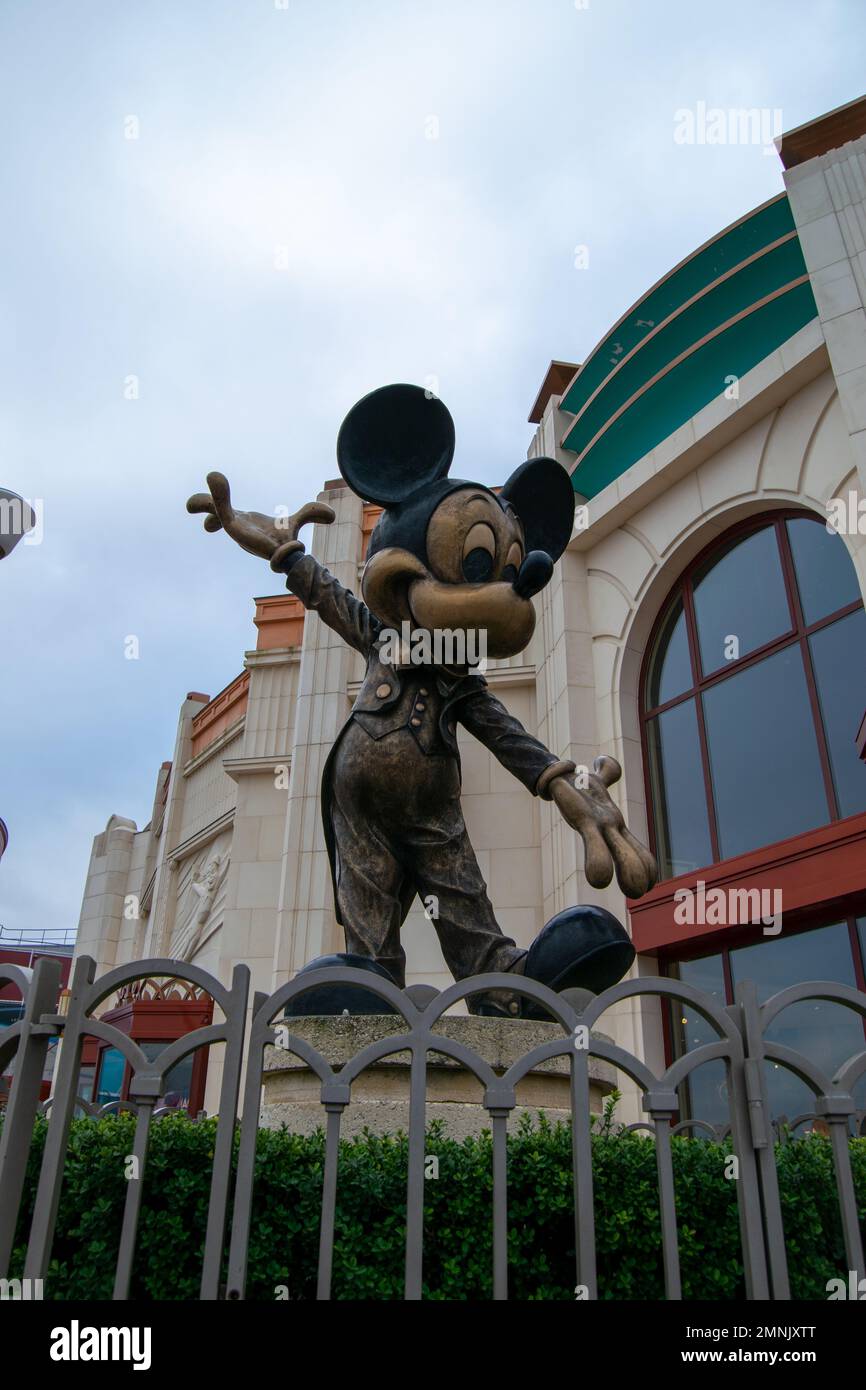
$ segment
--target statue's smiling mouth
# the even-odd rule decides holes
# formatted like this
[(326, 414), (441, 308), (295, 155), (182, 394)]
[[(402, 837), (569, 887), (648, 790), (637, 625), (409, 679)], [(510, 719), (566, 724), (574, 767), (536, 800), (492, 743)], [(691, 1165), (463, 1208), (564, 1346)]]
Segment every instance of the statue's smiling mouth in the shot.
[(364, 599), (380, 621), (397, 629), (408, 620), (414, 629), (430, 631), (474, 631), (483, 636), (486, 652), (492, 658), (509, 657), (524, 649), (533, 635), (535, 624), (535, 610), (530, 598), (521, 594), (516, 584), (505, 579), (480, 583), (455, 584), (437, 580), (420, 560), (410, 552), (393, 547), (379, 552), (369, 559), (365, 568), (362, 585)]
[(514, 655), (524, 649), (532, 637), (535, 626), (535, 610), (530, 600), (519, 595), (512, 584), (505, 581), (458, 585), (442, 583), (430, 576), (410, 582), (407, 600), (412, 621), (416, 626), (430, 631), (454, 629), (465, 631), (475, 630), (483, 636), (486, 652), (491, 658), (502, 658)]

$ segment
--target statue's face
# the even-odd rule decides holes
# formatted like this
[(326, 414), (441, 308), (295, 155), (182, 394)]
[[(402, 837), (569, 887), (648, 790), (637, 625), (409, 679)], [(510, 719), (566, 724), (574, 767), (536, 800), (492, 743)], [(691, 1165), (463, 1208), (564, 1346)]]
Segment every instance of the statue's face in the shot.
[(539, 456), (523, 461), (506, 479), (498, 493), (472, 481), (449, 476), (455, 442), (453, 419), (440, 399), (416, 385), (394, 384), (369, 393), (350, 410), (340, 429), (336, 448), (341, 475), (359, 498), (384, 508), (371, 539), (361, 586), (366, 603), (385, 626), (401, 632), (405, 623), (415, 633), (464, 635), (464, 648), (502, 659), (521, 653), (532, 637), (536, 620), (532, 599), (548, 581), (572, 534), (575, 497), (569, 474), (555, 459)]
[[(424, 535), (424, 546), (401, 547), (400, 525), (390, 527), (387, 546), (376, 550), (367, 561), (361, 583), (365, 601), (381, 622), (399, 629), (406, 620), (414, 630), (483, 632), (488, 656), (499, 658), (512, 656), (526, 648), (535, 628), (535, 611), (525, 583), (517, 587), (525, 555), (524, 531), (515, 510), (481, 485), (467, 484), (432, 504)], [(416, 552), (423, 548), (424, 559)]]

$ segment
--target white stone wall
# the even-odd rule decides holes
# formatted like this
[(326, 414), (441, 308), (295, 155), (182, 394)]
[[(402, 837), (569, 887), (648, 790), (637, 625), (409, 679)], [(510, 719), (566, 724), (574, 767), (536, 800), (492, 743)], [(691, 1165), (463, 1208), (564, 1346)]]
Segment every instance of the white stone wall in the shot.
[(842, 413), (862, 487), (866, 489), (866, 136), (786, 171), (785, 182), (837, 385)]
[(211, 746), (183, 769), (184, 785), (178, 832), (181, 844), (198, 834), (217, 819), (233, 809), (237, 793), (236, 784), (226, 772), (224, 765), (225, 760), (237, 756), (246, 739), (245, 727), (242, 722), (234, 736), (226, 741), (219, 740), (219, 748)]

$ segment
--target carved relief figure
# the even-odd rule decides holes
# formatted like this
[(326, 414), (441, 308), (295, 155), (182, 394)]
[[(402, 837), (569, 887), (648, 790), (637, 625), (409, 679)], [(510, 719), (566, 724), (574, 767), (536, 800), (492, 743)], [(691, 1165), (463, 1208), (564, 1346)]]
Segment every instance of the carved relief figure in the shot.
[(217, 853), (210, 859), (202, 873), (194, 875), (190, 887), (193, 899), (191, 907), (182, 926), (176, 933), (171, 951), (185, 961), (191, 961), (201, 942), (202, 937), (211, 915), (218, 891), (227, 871), (228, 859)]

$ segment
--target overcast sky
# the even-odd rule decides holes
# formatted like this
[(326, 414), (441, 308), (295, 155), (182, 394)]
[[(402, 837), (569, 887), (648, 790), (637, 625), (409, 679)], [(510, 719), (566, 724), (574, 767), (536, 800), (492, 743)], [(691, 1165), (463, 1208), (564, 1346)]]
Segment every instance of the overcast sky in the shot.
[[(0, 7), (0, 268), (0, 483), (44, 504), (44, 537), (0, 563), (2, 641), (0, 807), (11, 841), (0, 871), (0, 923), (25, 929), (76, 925), (92, 839), (113, 812), (147, 823), (158, 765), (172, 755), (179, 703), (189, 689), (215, 694), (241, 670), (244, 650), (255, 646), (252, 596), (281, 590), (269, 568), (185, 514), (184, 501), (214, 466), (229, 474), (237, 504), (263, 510), (306, 502), (336, 470), (334, 444), (341, 417), (361, 394), (388, 381), (435, 379), (456, 421), (459, 474), (497, 483), (524, 457), (531, 433), (526, 417), (551, 357), (580, 361), (639, 294), (700, 243), (783, 187), (779, 159), (758, 145), (683, 145), (674, 140), (677, 110), (708, 106), (777, 108), (786, 131), (862, 93), (866, 22), (864, 0), (730, 0), (718, 7), (687, 0), (402, 0), (81, 0), (2, 0)], [(575, 246), (588, 247), (589, 268), (575, 269)], [(128, 636), (139, 638), (139, 660), (124, 657)]]

